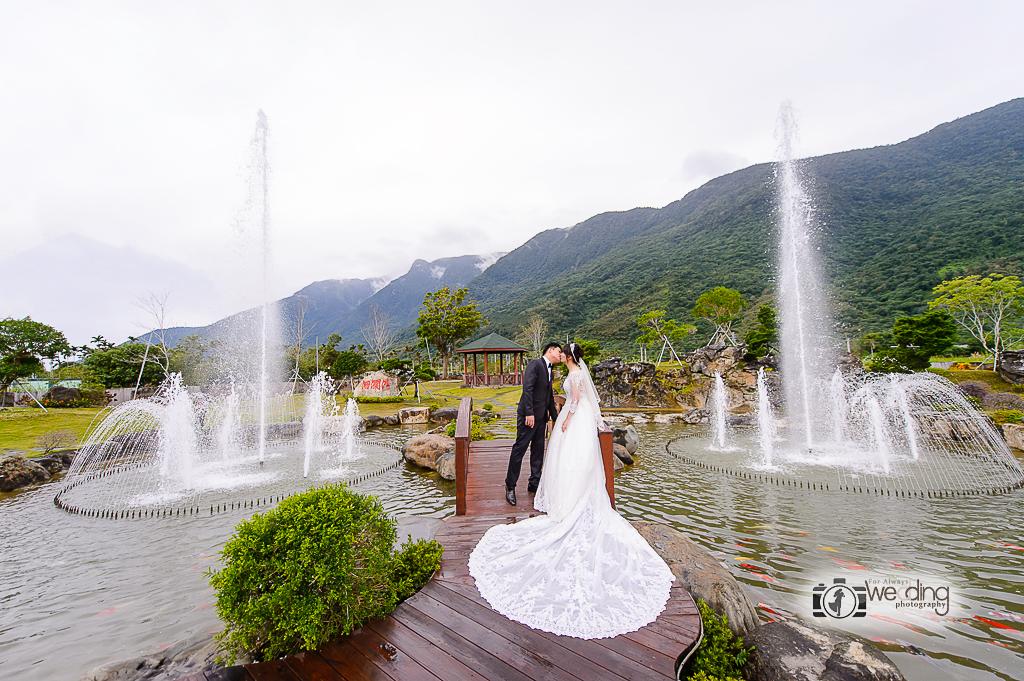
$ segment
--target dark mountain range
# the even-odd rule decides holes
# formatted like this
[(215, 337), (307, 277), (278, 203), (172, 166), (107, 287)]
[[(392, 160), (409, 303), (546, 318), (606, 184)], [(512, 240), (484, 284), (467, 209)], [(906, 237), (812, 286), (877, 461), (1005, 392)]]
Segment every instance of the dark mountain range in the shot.
[[(345, 346), (364, 342), (360, 329), (368, 323), (371, 307), (375, 305), (388, 314), (391, 324), (400, 329), (414, 322), (425, 295), (446, 286), (463, 287), (504, 253), (486, 255), (471, 255), (439, 259), (432, 262), (417, 259), (406, 274), (382, 286), (384, 279), (366, 279), (326, 280), (312, 283), (289, 297), (272, 303), (272, 313), (280, 320), (283, 340), (287, 343), (297, 310), (305, 303), (304, 327), (311, 330), (305, 344), (312, 345), (316, 336), (323, 340), (333, 333), (341, 333)], [(167, 330), (166, 343), (172, 347), (182, 338), (194, 333), (210, 338), (221, 338), (236, 333), (238, 329), (251, 328), (259, 312), (258, 307), (234, 314), (205, 327), (175, 327)]]
[(372, 307), (376, 306), (388, 315), (390, 323), (398, 330), (415, 322), (426, 293), (436, 291), (444, 287), (463, 287), (493, 264), (503, 253), (487, 255), (471, 255), (439, 259), (432, 262), (421, 260), (415, 261), (408, 272), (361, 302), (355, 310), (339, 320), (331, 327), (331, 332), (341, 333), (346, 343), (362, 343), (361, 327), (368, 325)]
[[(512, 338), (533, 313), (546, 319), (551, 339), (571, 335), (602, 340), (606, 347), (628, 349), (636, 335), (636, 317), (650, 309), (663, 308), (679, 322), (692, 322), (689, 312), (700, 294), (718, 285), (740, 290), (749, 304), (741, 329), (752, 321), (758, 304), (771, 301), (775, 286), (774, 181), (772, 164), (758, 164), (715, 179), (663, 208), (643, 208), (600, 214), (569, 228), (544, 231), (505, 256), (467, 256), (415, 262), (408, 273), (375, 292), (369, 280), (322, 281), (274, 304), (286, 320), (299, 295), (308, 299), (307, 321), (321, 339), (332, 333), (342, 333), (344, 345), (360, 342), (373, 305), (386, 312), (405, 340), (413, 337), (416, 316), (425, 294), (445, 286), (467, 286), (490, 323), (476, 335), (496, 332)], [(837, 332), (854, 337), (889, 327), (897, 316), (922, 312), (938, 282), (963, 274), (996, 271), (1012, 275), (1024, 272), (1024, 99), (1017, 99), (946, 124), (899, 144), (809, 158), (800, 162), (814, 199), (823, 269), (833, 296)], [(202, 329), (174, 329), (175, 339), (192, 332), (216, 335), (249, 310)], [(700, 322), (701, 332), (689, 338), (687, 347), (705, 343), (710, 326)]]
[[(992, 270), (1021, 274), (1024, 257), (1024, 99), (1017, 99), (938, 127), (899, 144), (805, 159), (801, 164), (814, 196), (824, 268), (833, 296), (838, 332), (852, 336), (889, 327), (896, 316), (923, 311), (934, 287), (945, 278)], [(691, 322), (689, 311), (700, 294), (718, 285), (739, 289), (750, 304), (747, 318), (774, 295), (773, 173), (771, 164), (759, 164), (715, 179), (666, 207), (601, 214), (568, 229), (545, 231), (503, 258), (470, 283), (470, 291), (491, 323), (480, 334), (497, 332), (510, 337), (535, 312), (547, 320), (552, 338), (573, 334), (627, 347), (636, 334), (635, 319), (648, 309), (663, 308), (679, 322)], [(708, 327), (690, 343), (705, 343)]]

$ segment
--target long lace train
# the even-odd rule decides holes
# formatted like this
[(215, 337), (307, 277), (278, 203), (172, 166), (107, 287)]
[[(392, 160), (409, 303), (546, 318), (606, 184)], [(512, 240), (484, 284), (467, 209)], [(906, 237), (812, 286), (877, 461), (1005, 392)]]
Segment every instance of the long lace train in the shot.
[[(585, 639), (609, 637), (633, 631), (655, 620), (665, 606), (674, 577), (668, 567), (633, 527), (611, 507), (606, 491), (603, 467), (595, 425), (597, 418), (589, 401), (579, 399), (579, 390), (568, 400), (575, 413), (565, 433), (560, 428), (570, 410), (565, 408), (557, 421), (545, 456), (544, 469), (535, 501), (536, 508), (548, 514), (489, 529), (470, 556), (469, 569), (482, 596), (501, 614), (533, 628)], [(565, 384), (579, 388), (583, 377), (573, 372)]]

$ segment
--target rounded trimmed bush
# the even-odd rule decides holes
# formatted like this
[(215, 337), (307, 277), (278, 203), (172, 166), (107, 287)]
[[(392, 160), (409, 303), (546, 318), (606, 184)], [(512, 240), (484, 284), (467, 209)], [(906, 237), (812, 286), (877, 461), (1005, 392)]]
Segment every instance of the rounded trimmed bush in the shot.
[(395, 554), (396, 525), (377, 498), (352, 492), (341, 483), (322, 487), (285, 499), (275, 508), (240, 523), (222, 551), (225, 567), (207, 574), (216, 593), (216, 609), (226, 628), (218, 637), (231, 662), (245, 652), (257, 659), (269, 660), (317, 648), (394, 609), (398, 602), (420, 588), (440, 565), (442, 547), (435, 541), (404, 544), (400, 553)]

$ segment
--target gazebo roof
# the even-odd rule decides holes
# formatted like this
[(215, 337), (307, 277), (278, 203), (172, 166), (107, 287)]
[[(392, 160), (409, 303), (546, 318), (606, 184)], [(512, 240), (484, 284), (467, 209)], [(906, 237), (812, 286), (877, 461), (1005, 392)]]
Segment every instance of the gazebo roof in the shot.
[(515, 353), (524, 352), (528, 352), (527, 348), (496, 333), (492, 333), (457, 349), (456, 353), (502, 352), (511, 352)]

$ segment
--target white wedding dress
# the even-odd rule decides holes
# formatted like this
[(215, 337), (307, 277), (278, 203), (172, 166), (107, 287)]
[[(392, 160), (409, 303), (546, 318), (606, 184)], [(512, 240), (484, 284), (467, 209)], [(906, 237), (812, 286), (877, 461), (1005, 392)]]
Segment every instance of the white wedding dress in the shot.
[[(596, 394), (585, 363), (580, 370), (571, 372), (565, 381), (567, 402), (555, 423), (545, 456), (543, 471), (534, 505), (546, 514), (490, 528), (469, 557), (468, 567), (479, 591), (495, 611), (532, 628), (583, 639), (610, 637), (633, 631), (655, 620), (665, 607), (674, 578), (669, 568), (637, 531), (612, 508), (606, 490), (597, 426), (602, 424)], [(574, 414), (564, 434), (561, 427), (570, 412)]]

